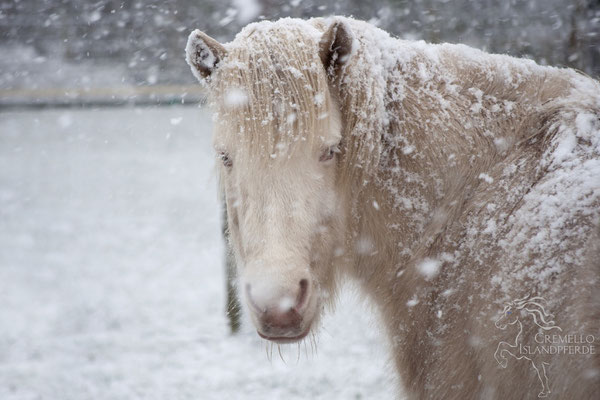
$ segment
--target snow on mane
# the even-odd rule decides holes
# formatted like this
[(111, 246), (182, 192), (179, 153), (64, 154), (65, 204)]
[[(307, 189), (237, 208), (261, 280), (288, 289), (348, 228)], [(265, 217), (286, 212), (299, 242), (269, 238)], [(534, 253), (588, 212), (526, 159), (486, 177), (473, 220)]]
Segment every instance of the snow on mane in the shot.
[[(215, 116), (217, 130), (234, 135), (239, 140), (250, 143), (258, 154), (276, 155), (294, 151), (293, 143), (299, 140), (314, 140), (317, 135), (329, 129), (333, 118), (328, 112), (332, 107), (325, 76), (318, 73), (322, 67), (318, 57), (317, 39), (320, 33), (305, 22), (285, 18), (275, 23), (266, 21), (250, 24), (236, 35), (235, 40), (227, 45), (228, 54), (221, 64), (212, 85), (213, 105), (218, 112)], [(310, 40), (301, 40), (306, 36)]]

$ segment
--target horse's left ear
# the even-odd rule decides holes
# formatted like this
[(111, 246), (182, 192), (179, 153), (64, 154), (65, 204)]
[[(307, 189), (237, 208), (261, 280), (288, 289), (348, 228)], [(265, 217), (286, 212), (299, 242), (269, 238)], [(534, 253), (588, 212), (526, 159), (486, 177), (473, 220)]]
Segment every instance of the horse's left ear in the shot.
[(190, 66), (195, 77), (202, 83), (207, 80), (227, 53), (226, 48), (217, 41), (199, 30), (194, 30), (188, 38), (186, 49), (186, 61)]
[(327, 72), (333, 77), (337, 75), (341, 67), (348, 62), (352, 54), (354, 42), (354, 37), (347, 23), (340, 20), (338, 20), (331, 24), (320, 40), (319, 47), (319, 56)]

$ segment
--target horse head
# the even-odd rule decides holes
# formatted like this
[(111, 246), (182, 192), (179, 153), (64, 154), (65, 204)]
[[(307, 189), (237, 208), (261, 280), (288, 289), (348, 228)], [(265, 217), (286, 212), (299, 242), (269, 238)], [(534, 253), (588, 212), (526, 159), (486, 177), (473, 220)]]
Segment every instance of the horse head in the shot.
[(344, 66), (352, 50), (352, 35), (343, 22), (334, 22), (324, 33), (309, 25), (265, 22), (251, 25), (238, 34), (233, 42), (223, 45), (199, 31), (194, 31), (190, 36), (186, 50), (188, 62), (197, 78), (208, 87), (215, 115), (214, 145), (227, 207), (230, 242), (236, 257), (241, 287), (253, 322), (260, 337), (280, 343), (299, 341), (305, 337), (316, 323), (325, 300), (334, 297), (334, 259), (344, 253), (345, 192), (340, 183), (341, 134), (342, 123), (335, 93), (331, 88), (332, 77)]

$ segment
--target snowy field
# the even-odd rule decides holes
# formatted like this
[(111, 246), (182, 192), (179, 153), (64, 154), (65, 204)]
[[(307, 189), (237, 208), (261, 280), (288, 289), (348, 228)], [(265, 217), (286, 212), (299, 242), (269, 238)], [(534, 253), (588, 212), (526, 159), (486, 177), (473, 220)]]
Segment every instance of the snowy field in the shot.
[(326, 316), (316, 350), (302, 344), (298, 361), (298, 346), (282, 348), (284, 364), (275, 347), (269, 362), (265, 345), (245, 319), (241, 334), (230, 336), (224, 312), (223, 248), (210, 139), (211, 124), (208, 112), (192, 107), (168, 108), (0, 112), (0, 400), (32, 399), (71, 400), (98, 399), (394, 399), (396, 389), (382, 334), (369, 310), (348, 287), (334, 315)]

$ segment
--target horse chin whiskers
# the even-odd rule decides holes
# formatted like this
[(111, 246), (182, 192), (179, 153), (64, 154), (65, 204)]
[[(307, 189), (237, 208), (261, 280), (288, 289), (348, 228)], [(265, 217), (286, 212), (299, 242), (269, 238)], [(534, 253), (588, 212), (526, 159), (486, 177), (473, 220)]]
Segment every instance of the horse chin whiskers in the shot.
[(265, 342), (265, 351), (267, 360), (272, 363), (272, 356), (273, 346), (273, 342)]
[(285, 364), (287, 364), (284, 358), (283, 357), (281, 350), (281, 348), (280, 344), (277, 344), (278, 351), (280, 358), (283, 362)]
[[(292, 348), (295, 348), (296, 352), (296, 363), (300, 362), (302, 351), (304, 348), (304, 354), (307, 360), (313, 358), (318, 354), (317, 337), (314, 330), (310, 329), (306, 335), (301, 339), (295, 342), (283, 343), (285, 342), (277, 342), (269, 340), (265, 340), (265, 354), (267, 359), (271, 364), (273, 361), (273, 351), (276, 345), (278, 356), (284, 364), (287, 364), (286, 357), (287, 355), (292, 356)], [(286, 355), (286, 351), (290, 353)]]

